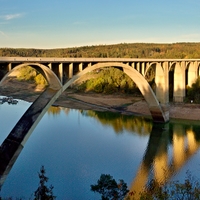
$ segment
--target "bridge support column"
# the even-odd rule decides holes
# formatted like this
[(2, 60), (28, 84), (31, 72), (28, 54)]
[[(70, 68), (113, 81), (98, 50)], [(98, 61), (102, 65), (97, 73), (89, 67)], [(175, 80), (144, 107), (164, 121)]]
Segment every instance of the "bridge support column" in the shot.
[(174, 102), (183, 102), (185, 97), (185, 66), (186, 66), (185, 62), (180, 62), (182, 63), (176, 63), (174, 75), (174, 97), (173, 95)]
[(144, 77), (145, 73), (145, 63), (143, 61), (141, 64), (141, 69), (142, 67), (141, 72)]
[(131, 65), (135, 70), (136, 68), (136, 63), (134, 62), (132, 62)]
[(140, 63), (138, 63), (140, 62), (136, 63), (136, 69), (139, 73), (140, 71)]
[(79, 66), (79, 71), (80, 73), (83, 69), (83, 63), (80, 63)]
[(59, 75), (59, 78), (62, 84), (63, 84), (63, 63), (61, 63), (60, 62), (58, 71)]
[(195, 84), (195, 82), (197, 78), (198, 74), (197, 69), (198, 71), (198, 63), (195, 61), (193, 64), (192, 62), (190, 67), (189, 65), (188, 74), (188, 86), (190, 86), (191, 87), (194, 82)]
[(161, 104), (168, 104), (169, 102), (169, 82), (168, 67), (168, 63), (164, 61), (163, 66), (161, 66), (161, 63), (157, 63), (156, 66), (155, 82), (156, 84), (156, 96), (158, 100)]
[(168, 67), (168, 62), (164, 62), (161, 67), (161, 63), (157, 63), (156, 66), (155, 82), (156, 84), (156, 96), (159, 102), (163, 112), (167, 119), (169, 119), (169, 80)]
[(12, 63), (9, 63), (8, 66), (8, 71), (11, 71), (12, 69)]
[(52, 69), (52, 63), (49, 63), (48, 65), (49, 69), (53, 70)]
[(73, 63), (70, 63), (69, 66), (69, 73), (68, 77), (71, 78), (72, 78), (73, 74)]

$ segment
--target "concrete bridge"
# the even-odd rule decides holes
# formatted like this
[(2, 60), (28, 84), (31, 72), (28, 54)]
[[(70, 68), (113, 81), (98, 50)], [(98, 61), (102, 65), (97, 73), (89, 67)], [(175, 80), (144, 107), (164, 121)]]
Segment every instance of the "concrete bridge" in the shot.
[[(155, 122), (165, 122), (169, 120), (169, 112), (168, 108), (169, 98), (169, 85), (173, 86), (173, 102), (183, 102), (186, 94), (186, 85), (191, 86), (195, 81), (199, 75), (200, 59), (141, 59), (119, 58), (52, 58), (30, 57), (0, 57), (0, 65), (1, 77), (5, 77), (1, 80), (1, 84), (9, 74), (14, 70), (24, 66), (31, 66), (38, 70), (47, 80), (51, 88), (56, 90), (61, 89), (61, 93), (75, 81), (88, 72), (105, 67), (116, 67), (122, 70), (135, 82), (148, 104), (152, 117)], [(155, 84), (156, 86), (154, 90), (151, 88), (146, 79), (148, 72), (152, 67), (155, 71)]]
[[(116, 67), (122, 70), (135, 82), (148, 104), (154, 122), (167, 122), (169, 119), (169, 110), (168, 106), (169, 100), (169, 94), (170, 74), (173, 74), (172, 78), (173, 92), (173, 98), (175, 102), (182, 102), (185, 97), (186, 85), (191, 86), (199, 75), (199, 70), (200, 60), (194, 59), (139, 59), (117, 58), (46, 58), (24, 57), (0, 57), (0, 86), (9, 75), (15, 70), (25, 66), (31, 66), (40, 72), (46, 79), (49, 84), (48, 88), (37, 98), (20, 119), (0, 147), (0, 188), (3, 183), (11, 168), (24, 146), (31, 133), (47, 110), (65, 90), (82, 76), (91, 71), (106, 67)], [(151, 68), (155, 68), (155, 82), (156, 86), (155, 90), (152, 89), (146, 79), (148, 72)]]

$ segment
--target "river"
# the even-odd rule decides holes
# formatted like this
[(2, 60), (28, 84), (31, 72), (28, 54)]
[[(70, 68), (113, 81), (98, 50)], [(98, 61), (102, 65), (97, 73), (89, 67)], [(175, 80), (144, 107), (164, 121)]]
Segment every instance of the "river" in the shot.
[[(46, 176), (49, 178), (48, 185), (52, 184), (54, 186), (53, 193), (57, 198), (62, 200), (66, 199), (75, 200), (79, 199), (86, 200), (100, 199), (100, 195), (90, 191), (90, 184), (96, 184), (101, 174), (110, 174), (117, 181), (122, 178), (128, 185), (130, 190), (138, 190), (145, 185), (147, 180), (155, 178), (162, 182), (173, 180), (177, 180), (184, 181), (188, 169), (196, 178), (200, 178), (200, 156), (200, 123), (191, 121), (172, 121), (164, 125), (155, 125), (148, 119), (142, 117), (130, 116), (124, 116), (117, 113), (86, 111), (57, 107), (51, 107), (41, 120), (33, 132), (10, 172), (1, 190), (1, 197), (9, 197), (27, 199), (31, 199), (39, 183), (38, 173), (43, 165), (46, 170)], [(6, 103), (0, 105), (0, 141), (1, 144), (20, 117), (31, 104), (20, 99), (18, 105), (9, 105)]]

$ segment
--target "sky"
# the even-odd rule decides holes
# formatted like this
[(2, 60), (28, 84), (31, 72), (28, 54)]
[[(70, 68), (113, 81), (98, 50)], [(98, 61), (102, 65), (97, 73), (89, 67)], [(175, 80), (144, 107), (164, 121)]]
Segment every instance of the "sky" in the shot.
[(110, 0), (23, 0), (0, 0), (0, 48), (4, 47), (21, 48), (40, 48), (44, 49), (55, 48), (62, 48), (97, 45), (103, 45), (123, 43), (165, 43), (188, 42), (200, 42), (200, 0)]

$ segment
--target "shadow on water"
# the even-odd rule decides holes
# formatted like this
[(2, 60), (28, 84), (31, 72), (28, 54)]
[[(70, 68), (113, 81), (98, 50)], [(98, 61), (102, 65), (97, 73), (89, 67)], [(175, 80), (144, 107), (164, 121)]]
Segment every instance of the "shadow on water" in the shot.
[[(172, 121), (168, 123), (164, 124), (153, 124), (151, 120), (141, 117), (136, 116), (122, 115), (118, 113), (104, 112), (93, 111), (79, 110), (80, 113), (85, 117), (93, 118), (104, 126), (112, 127), (116, 134), (123, 134), (123, 131), (129, 132), (131, 134), (136, 134), (142, 136), (149, 136), (148, 143), (142, 160), (135, 176), (130, 187), (130, 191), (134, 191), (134, 193), (139, 194), (147, 185), (149, 181), (153, 178), (161, 184), (165, 184), (167, 182), (172, 178), (199, 149), (200, 145), (200, 135), (198, 134), (200, 129), (200, 125), (198, 123), (194, 124), (190, 122), (180, 122)], [(67, 117), (71, 109), (56, 107), (52, 107), (47, 111), (48, 115), (58, 115), (63, 109)], [(6, 177), (4, 175), (4, 171), (0, 171), (0, 182), (2, 185)], [(3, 168), (11, 168), (14, 163), (11, 163), (11, 165), (5, 166)], [(16, 153), (15, 161), (19, 155), (21, 150)], [(2, 164), (0, 161), (0, 167), (2, 168)]]

